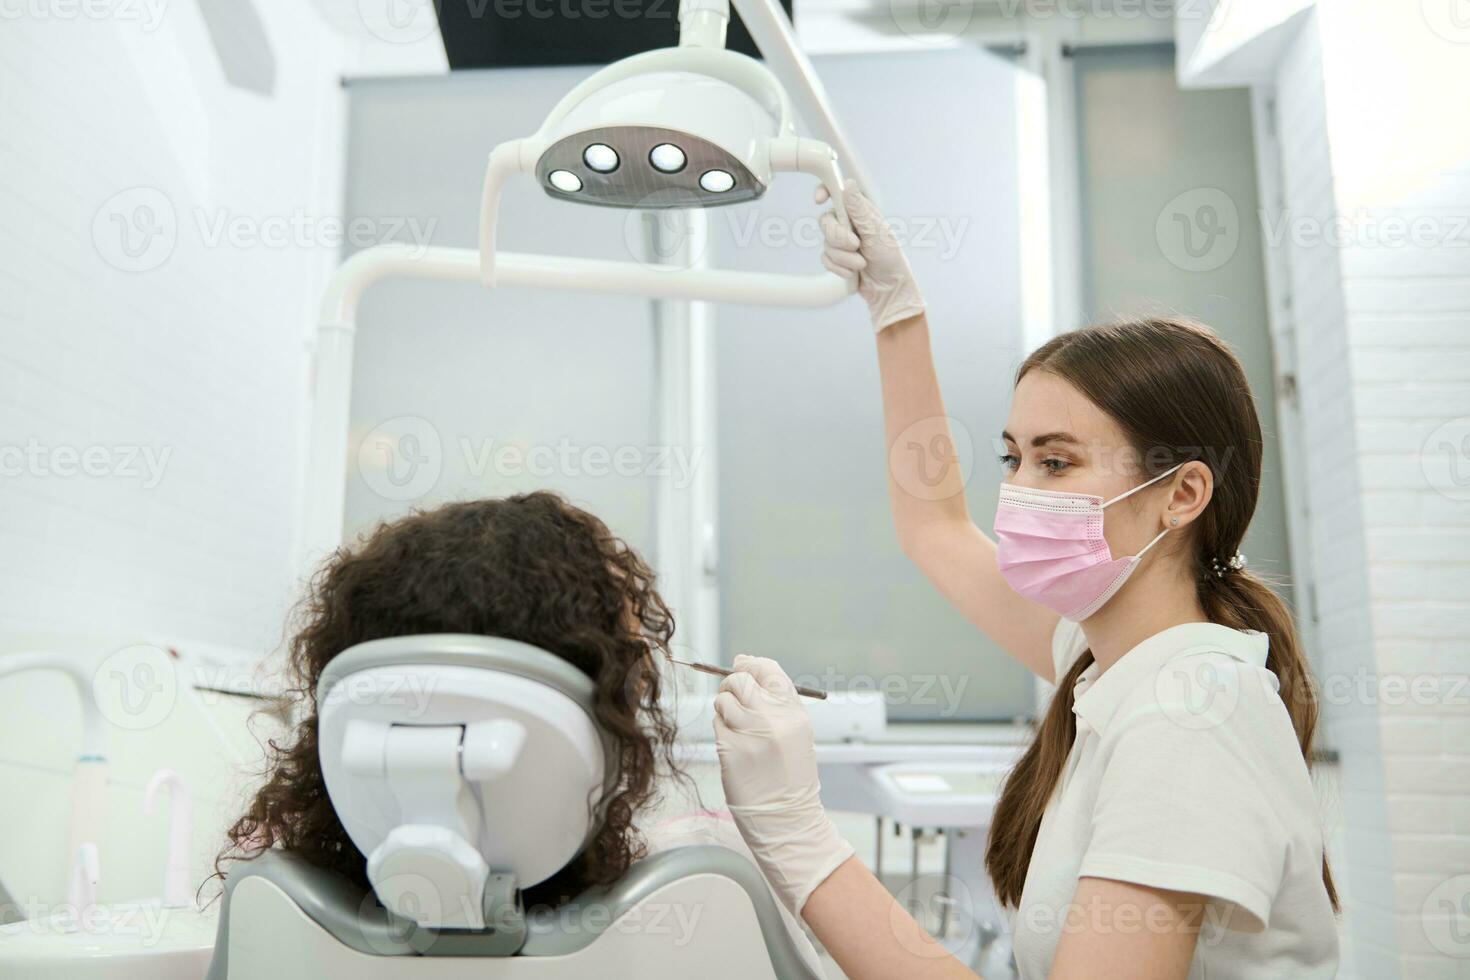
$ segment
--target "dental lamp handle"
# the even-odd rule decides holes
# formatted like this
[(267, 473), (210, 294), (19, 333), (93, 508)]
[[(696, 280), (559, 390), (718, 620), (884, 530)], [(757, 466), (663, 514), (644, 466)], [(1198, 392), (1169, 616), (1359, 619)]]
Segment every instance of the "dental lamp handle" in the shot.
[(817, 177), (826, 188), (831, 198), (836, 216), (844, 228), (851, 231), (852, 225), (843, 199), (844, 179), (835, 151), (826, 143), (814, 139), (792, 136), (787, 136), (771, 140), (770, 145), (770, 162), (773, 171), (797, 172), (804, 173)]
[(822, 217), (824, 238), (823, 265), (854, 285), (869, 308), (872, 325), (876, 332), (925, 313), (925, 301), (893, 227), (873, 203), (853, 184), (838, 195), (825, 186), (817, 195), (818, 203), (829, 200), (834, 204), (834, 211)]

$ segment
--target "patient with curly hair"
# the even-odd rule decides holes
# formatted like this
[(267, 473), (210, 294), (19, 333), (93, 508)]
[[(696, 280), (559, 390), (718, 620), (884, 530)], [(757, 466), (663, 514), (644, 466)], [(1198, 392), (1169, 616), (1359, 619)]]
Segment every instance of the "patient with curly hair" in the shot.
[[(660, 820), (672, 782), (682, 776), (671, 755), (677, 729), (661, 700), (659, 661), (669, 649), (675, 625), (647, 563), (593, 515), (546, 491), (509, 497), (452, 503), (381, 525), (354, 548), (338, 550), (320, 569), (297, 613), (299, 621), (288, 648), (287, 709), (294, 725), (283, 737), (268, 740), (265, 780), (227, 834), (229, 842), (216, 863), (217, 873), (228, 874), (228, 864), (279, 847), (368, 889), (366, 862), (339, 821), (327, 792), (318, 756), (316, 685), (329, 661), (352, 646), (384, 637), (440, 633), (475, 634), (513, 639), (539, 647), (569, 662), (594, 681), (594, 720), (616, 746), (617, 777), (584, 850), (560, 872), (522, 892), (526, 908), (562, 906), (587, 888), (614, 883), (638, 858), (682, 844), (720, 844), (751, 855), (726, 815), (700, 811)], [(808, 963), (821, 975), (815, 952), (794, 917), (782, 906), (782, 916)]]

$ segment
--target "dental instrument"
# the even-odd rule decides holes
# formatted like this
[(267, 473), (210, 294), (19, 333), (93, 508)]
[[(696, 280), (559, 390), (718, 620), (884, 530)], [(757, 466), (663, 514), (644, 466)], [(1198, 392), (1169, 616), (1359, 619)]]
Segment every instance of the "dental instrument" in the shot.
[(90, 877), (95, 880), (95, 867), (90, 869), (83, 865), (84, 845), (94, 845), (101, 839), (104, 820), (107, 772), (106, 749), (106, 723), (94, 694), (94, 664), (85, 658), (53, 652), (28, 651), (0, 656), (0, 678), (28, 670), (46, 670), (59, 672), (71, 682), (76, 691), (83, 724), (81, 747), (74, 767), (67, 860), (67, 889), (74, 892), (78, 882)]
[[(735, 672), (730, 669), (702, 663), (676, 659), (671, 656), (665, 658), (672, 664), (688, 667), (697, 671), (721, 677), (728, 676)], [(795, 689), (799, 695), (818, 700), (824, 700), (828, 699), (828, 693), (819, 689), (810, 688), (798, 685)]]
[[(358, 307), (364, 293), (381, 280), (404, 278), (600, 292), (664, 299), (816, 308), (840, 302), (856, 284), (836, 274), (778, 274), (499, 251), (497, 240), (501, 194), (515, 174), (532, 175), (548, 195), (560, 201), (638, 208), (710, 207), (761, 196), (777, 172), (802, 172), (819, 177), (843, 222), (843, 168), (855, 174), (871, 192), (873, 183), (841, 130), (815, 70), (797, 44), (789, 21), (775, 0), (733, 0), (767, 64), (723, 49), (732, 0), (681, 0), (679, 46), (642, 53), (608, 65), (571, 90), (534, 135), (495, 146), (488, 159), (482, 198), (479, 250), (387, 244), (357, 252), (337, 269), (324, 297), (314, 350), (312, 416), (301, 557), (310, 565), (342, 540), (348, 458), (354, 339)], [(794, 128), (797, 110), (821, 138), (800, 137)]]
[(169, 835), (161, 902), (164, 908), (183, 908), (192, 906), (189, 894), (189, 850), (192, 826), (192, 805), (185, 781), (176, 771), (167, 768), (156, 771), (145, 788), (144, 814), (152, 814), (159, 791), (167, 789), (170, 801)]

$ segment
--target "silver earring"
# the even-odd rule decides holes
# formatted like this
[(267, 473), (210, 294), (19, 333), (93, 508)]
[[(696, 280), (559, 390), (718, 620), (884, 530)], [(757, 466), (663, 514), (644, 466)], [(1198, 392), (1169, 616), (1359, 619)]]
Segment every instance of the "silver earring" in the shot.
[(1169, 522), (1171, 527), (1177, 527), (1179, 523), (1179, 517), (1175, 516), (1171, 517)]

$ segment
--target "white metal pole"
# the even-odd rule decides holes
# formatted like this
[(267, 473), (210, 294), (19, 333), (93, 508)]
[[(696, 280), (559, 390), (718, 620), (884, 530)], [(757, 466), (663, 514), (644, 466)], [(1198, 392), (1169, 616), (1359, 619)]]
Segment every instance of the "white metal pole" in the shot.
[(813, 65), (796, 39), (792, 24), (777, 0), (734, 0), (734, 6), (772, 72), (786, 88), (796, 108), (808, 125), (836, 151), (843, 170), (858, 182), (868, 196), (877, 201), (879, 190), (871, 173), (849, 140), (837, 119), (829, 98)]

